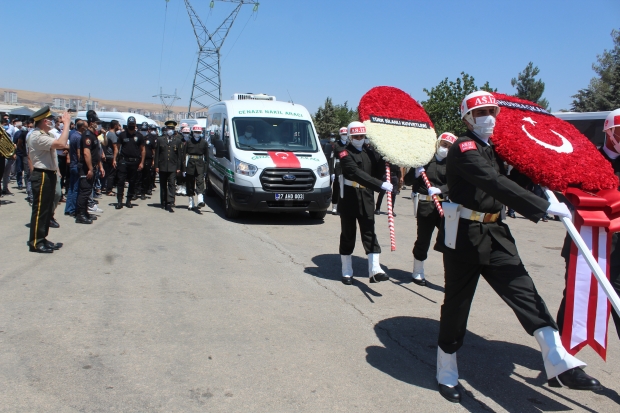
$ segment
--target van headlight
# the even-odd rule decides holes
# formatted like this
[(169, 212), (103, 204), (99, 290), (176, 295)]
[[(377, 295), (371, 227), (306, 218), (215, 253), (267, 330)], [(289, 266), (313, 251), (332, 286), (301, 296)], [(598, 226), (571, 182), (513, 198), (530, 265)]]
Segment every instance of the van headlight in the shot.
[(235, 172), (238, 174), (247, 176), (251, 177), (255, 175), (258, 170), (258, 167), (252, 164), (247, 163), (239, 160), (236, 158), (234, 158), (235, 162)]
[(329, 168), (327, 163), (325, 163), (317, 168), (317, 172), (319, 176), (320, 177), (322, 178), (330, 176), (329, 175)]

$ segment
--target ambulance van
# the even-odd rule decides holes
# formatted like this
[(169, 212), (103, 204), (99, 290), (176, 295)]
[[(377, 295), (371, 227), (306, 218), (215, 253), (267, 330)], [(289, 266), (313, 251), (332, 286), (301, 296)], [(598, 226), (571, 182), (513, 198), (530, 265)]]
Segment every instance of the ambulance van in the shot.
[(211, 105), (208, 110), (207, 123), (211, 141), (208, 172), (206, 182), (206, 195), (211, 196), (217, 194), (224, 199), (226, 218), (235, 219), (241, 211), (285, 212), (308, 211), (312, 219), (323, 219), (331, 200), (330, 176), (327, 160), (322, 150), (309, 112), (301, 105), (278, 101), (275, 97), (262, 94), (234, 94), (232, 99)]

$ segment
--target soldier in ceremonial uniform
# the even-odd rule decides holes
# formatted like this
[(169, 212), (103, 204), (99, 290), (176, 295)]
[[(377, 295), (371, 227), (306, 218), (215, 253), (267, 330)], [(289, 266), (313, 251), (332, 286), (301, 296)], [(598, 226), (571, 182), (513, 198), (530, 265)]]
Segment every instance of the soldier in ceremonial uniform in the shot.
[(97, 136), (100, 128), (100, 121), (95, 111), (90, 110), (87, 114), (87, 120), (88, 128), (81, 136), (78, 170), (79, 176), (78, 193), (76, 205), (76, 217), (75, 222), (82, 224), (91, 224), (96, 217), (89, 214), (88, 209), (88, 202), (92, 192), (97, 168), (103, 178), (105, 174), (101, 158), (101, 150)]
[[(522, 188), (504, 175), (504, 162), (495, 151), (491, 138), (500, 108), (494, 96), (487, 92), (477, 91), (466, 96), (461, 105), (461, 116), (469, 131), (457, 140), (448, 152), (446, 174), (451, 205), (444, 203), (444, 211), (448, 207), (455, 211), (453, 220), (447, 211), (444, 226), (438, 238), (438, 247), (443, 253), (445, 273), (445, 295), (441, 310), (437, 365), (437, 379), (441, 396), (452, 402), (460, 402), (456, 353), (463, 343), (470, 309), (480, 274), (512, 309), (527, 333), (534, 336), (540, 346), (549, 386), (586, 390), (601, 390), (600, 383), (582, 370), (584, 363), (567, 353), (561, 343), (557, 325), (537, 291), (519, 256), (514, 239), (500, 215), (506, 203), (535, 223), (548, 213), (564, 216), (571, 216), (566, 204), (549, 202)], [(452, 209), (457, 203), (460, 207)]]
[(368, 257), (369, 282), (374, 283), (390, 279), (380, 267), (379, 258), (381, 250), (374, 229), (374, 191), (387, 190), (392, 191), (393, 187), (391, 183), (375, 178), (382, 175), (381, 160), (376, 153), (364, 146), (366, 127), (360, 122), (352, 122), (348, 127), (349, 144), (343, 148), (339, 147), (337, 154), (342, 170), (344, 189), (342, 198), (338, 204), (338, 211), (341, 221), (341, 230), (339, 252), (341, 256), (342, 268), (342, 282), (348, 285), (352, 284), (353, 269), (352, 264), (352, 253), (355, 247), (356, 227), (356, 220), (359, 225), (361, 237), (364, 249)]
[(136, 131), (136, 117), (130, 116), (127, 121), (127, 130), (120, 133), (115, 149), (114, 168), (117, 168), (118, 172), (117, 201), (116, 209), (121, 209), (123, 206), (123, 199), (125, 188), (125, 182), (129, 179), (129, 184), (126, 205), (128, 208), (132, 208), (131, 200), (135, 192), (139, 177), (138, 172), (143, 169), (146, 155), (144, 144), (144, 137)]
[(342, 173), (339, 159), (337, 155), (338, 152), (342, 151), (348, 142), (348, 130), (346, 126), (339, 129), (339, 140), (334, 140), (331, 144), (332, 148), (329, 159), (329, 165), (332, 184), (332, 214), (336, 215), (338, 212), (337, 205), (340, 198), (340, 181)]
[[(36, 127), (31, 133), (27, 140), (29, 151), (29, 156), (33, 169), (31, 173), (31, 183), (33, 195), (32, 212), (30, 224), (30, 235), (28, 243), (30, 252), (50, 253), (60, 248), (62, 244), (56, 244), (46, 239), (49, 232), (49, 226), (53, 211), (58, 167), (57, 162), (56, 150), (66, 148), (70, 128), (65, 128), (57, 141), (49, 132), (55, 126), (49, 106), (45, 106), (32, 115)], [(66, 111), (62, 116), (63, 123), (69, 124), (71, 117)]]
[(159, 177), (160, 196), (162, 208), (174, 213), (173, 207), (175, 200), (175, 178), (181, 172), (183, 156), (183, 149), (182, 142), (175, 135), (175, 129), (177, 122), (170, 120), (165, 122), (166, 130), (162, 136), (158, 138), (155, 152), (155, 159), (154, 164)]
[[(414, 210), (417, 221), (417, 238), (413, 246), (414, 266), (412, 276), (413, 282), (421, 286), (425, 286), (424, 264), (435, 228), (440, 228), (442, 220), (431, 196), (436, 194), (441, 202), (448, 196), (448, 189), (446, 175), (446, 157), (451, 146), (457, 140), (456, 136), (450, 133), (443, 133), (437, 140), (436, 154), (428, 164), (423, 167), (411, 169), (404, 178), (405, 185), (412, 185), (412, 198), (414, 202)], [(432, 187), (428, 189), (421, 173), (425, 172)]]
[(208, 144), (204, 138), (204, 133), (202, 129), (199, 125), (194, 125), (192, 128), (191, 138), (187, 141), (185, 149), (186, 161), (182, 166), (186, 181), (186, 186), (188, 198), (188, 210), (194, 210), (194, 197), (195, 191), (197, 188), (197, 205), (199, 208), (205, 206), (204, 199), (205, 182), (206, 162), (208, 158)]
[[(609, 113), (604, 124), (604, 130), (606, 137), (604, 145), (599, 149), (604, 158), (611, 163), (616, 175), (620, 178), (620, 108)], [(617, 244), (620, 237), (620, 233), (615, 232), (612, 236), (612, 241), (609, 259), (610, 275), (610, 282), (617, 294), (620, 296), (620, 249)], [(566, 269), (565, 278), (568, 279), (568, 265), (572, 240), (567, 233), (562, 251), (562, 256), (566, 261)], [(566, 300), (566, 289), (563, 290), (563, 297), (558, 311), (557, 320), (561, 333), (564, 323)], [(611, 313), (616, 329), (617, 333), (620, 339), (620, 316), (612, 307)]]

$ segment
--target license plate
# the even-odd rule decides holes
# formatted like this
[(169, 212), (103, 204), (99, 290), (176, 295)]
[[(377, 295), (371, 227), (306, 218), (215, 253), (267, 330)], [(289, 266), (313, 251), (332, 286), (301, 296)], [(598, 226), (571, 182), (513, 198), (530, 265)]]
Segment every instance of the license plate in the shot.
[(278, 201), (295, 201), (304, 200), (304, 195), (303, 193), (299, 194), (295, 193), (276, 193), (275, 196), (275, 200)]

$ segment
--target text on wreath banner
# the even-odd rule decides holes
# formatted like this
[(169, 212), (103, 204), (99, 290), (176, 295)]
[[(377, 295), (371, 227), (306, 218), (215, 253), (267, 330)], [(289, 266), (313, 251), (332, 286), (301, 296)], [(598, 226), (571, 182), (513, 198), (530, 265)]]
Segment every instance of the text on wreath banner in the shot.
[(415, 121), (383, 117), (379, 116), (371, 115), (369, 120), (373, 123), (377, 123), (395, 126), (400, 126), (417, 128), (426, 129), (430, 129), (430, 124), (426, 122)]
[(526, 110), (537, 113), (551, 115), (549, 112), (542, 108), (532, 105), (525, 104), (521, 103), (502, 100), (497, 100), (497, 104), (501, 107), (506, 107), (516, 109)]

